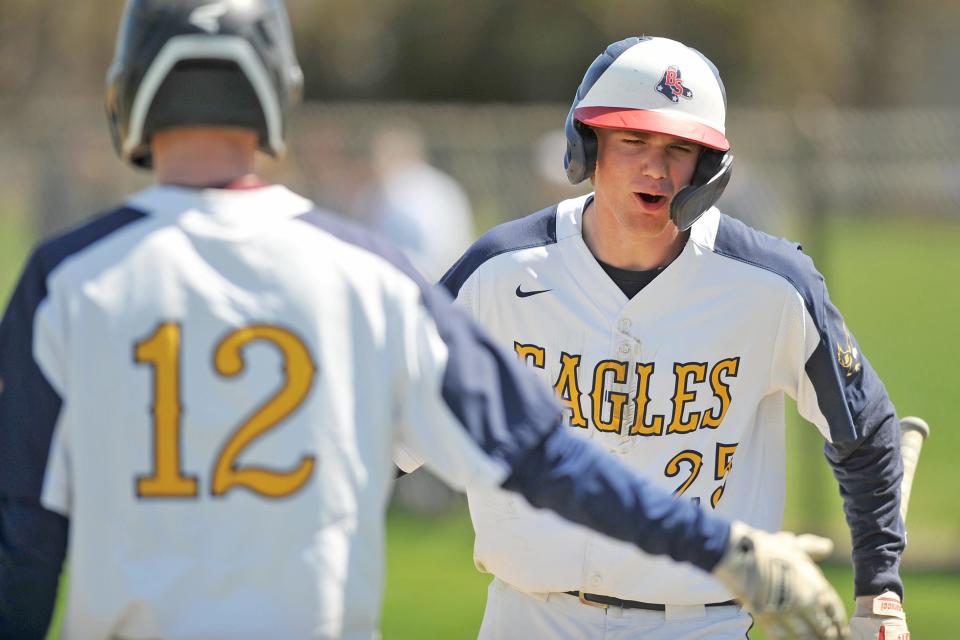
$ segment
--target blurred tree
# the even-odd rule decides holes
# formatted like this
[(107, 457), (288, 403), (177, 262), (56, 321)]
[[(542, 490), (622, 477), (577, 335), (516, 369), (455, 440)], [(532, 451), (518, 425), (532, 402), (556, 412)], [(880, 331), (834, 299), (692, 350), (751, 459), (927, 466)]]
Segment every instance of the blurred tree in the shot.
[[(960, 4), (953, 0), (916, 0), (908, 4), (887, 0), (699, 0), (491, 0), (481, 3), (452, 3), (442, 0), (288, 0), (307, 81), (307, 98), (452, 101), (567, 102), (585, 67), (610, 42), (630, 35), (657, 34), (685, 41), (704, 51), (722, 69), (733, 103), (761, 106), (792, 105), (807, 94), (822, 94), (839, 106), (956, 105), (960, 100), (960, 84), (946, 81), (960, 64), (960, 48), (953, 32), (960, 19)], [(0, 0), (0, 98), (16, 98), (14, 107), (7, 101), (0, 109), (24, 108), (32, 96), (99, 96), (124, 0), (92, 0), (70, 3), (59, 0)]]

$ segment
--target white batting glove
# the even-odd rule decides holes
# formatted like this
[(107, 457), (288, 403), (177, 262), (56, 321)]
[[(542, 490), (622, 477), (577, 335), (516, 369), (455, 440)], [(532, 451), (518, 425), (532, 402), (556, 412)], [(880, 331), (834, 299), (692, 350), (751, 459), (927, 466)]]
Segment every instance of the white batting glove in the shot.
[(850, 619), (851, 640), (909, 640), (910, 636), (905, 619), (905, 615), (900, 598), (896, 593), (888, 591), (878, 596), (861, 596), (856, 598), (856, 608), (855, 615)]
[(844, 606), (836, 592), (813, 561), (829, 554), (833, 546), (830, 540), (810, 535), (797, 536), (784, 532), (774, 534), (753, 528), (741, 522), (734, 522), (731, 527), (731, 535), (728, 549), (713, 573), (745, 606), (768, 635), (775, 639), (789, 638), (838, 640), (849, 638)]

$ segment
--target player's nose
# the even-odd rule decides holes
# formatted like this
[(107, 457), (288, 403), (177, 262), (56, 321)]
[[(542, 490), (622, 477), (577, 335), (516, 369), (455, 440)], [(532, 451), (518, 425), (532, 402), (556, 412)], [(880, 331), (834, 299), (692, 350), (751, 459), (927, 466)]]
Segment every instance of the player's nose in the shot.
[(646, 177), (659, 180), (667, 177), (668, 173), (667, 166), (667, 158), (665, 152), (657, 149), (652, 149), (644, 156), (641, 168), (642, 175)]

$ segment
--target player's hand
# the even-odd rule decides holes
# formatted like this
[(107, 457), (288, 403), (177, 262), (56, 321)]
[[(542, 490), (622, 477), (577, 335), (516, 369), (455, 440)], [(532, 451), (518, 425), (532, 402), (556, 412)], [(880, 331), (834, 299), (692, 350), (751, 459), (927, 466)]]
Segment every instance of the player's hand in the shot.
[(856, 598), (856, 611), (850, 622), (851, 640), (909, 640), (910, 636), (900, 598), (896, 593), (888, 591), (878, 596), (861, 596)]
[(845, 609), (836, 592), (813, 561), (827, 556), (833, 547), (830, 540), (810, 535), (797, 536), (784, 532), (774, 534), (753, 528), (741, 522), (733, 522), (728, 550), (712, 573), (727, 586), (753, 615), (757, 622), (771, 638), (828, 639), (833, 640), (849, 638)]

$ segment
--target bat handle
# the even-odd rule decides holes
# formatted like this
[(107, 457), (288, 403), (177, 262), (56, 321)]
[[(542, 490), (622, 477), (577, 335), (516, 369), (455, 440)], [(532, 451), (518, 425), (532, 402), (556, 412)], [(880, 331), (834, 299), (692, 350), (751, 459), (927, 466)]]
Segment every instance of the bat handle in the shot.
[(900, 421), (901, 435), (901, 454), (904, 468), (901, 486), (901, 506), (900, 510), (902, 519), (905, 523), (913, 480), (922, 446), (930, 431), (928, 424), (919, 417), (905, 417)]

